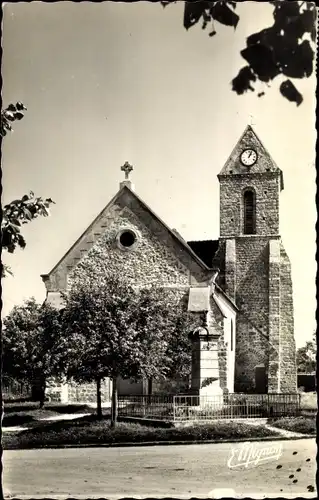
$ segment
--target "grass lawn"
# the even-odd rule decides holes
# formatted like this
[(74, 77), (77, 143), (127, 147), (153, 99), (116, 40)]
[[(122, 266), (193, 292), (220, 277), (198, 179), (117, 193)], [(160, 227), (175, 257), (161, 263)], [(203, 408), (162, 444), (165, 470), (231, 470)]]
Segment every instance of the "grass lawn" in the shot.
[(298, 417), (284, 417), (277, 419), (273, 420), (269, 420), (269, 424), (270, 424), (274, 427), (276, 427), (290, 431), (305, 434), (316, 434), (316, 416), (310, 416), (308, 417), (302, 416)]
[(119, 423), (115, 429), (111, 429), (109, 419), (97, 420), (95, 416), (88, 416), (75, 421), (55, 422), (18, 433), (13, 432), (2, 434), (2, 444), (4, 449), (22, 449), (47, 447), (51, 445), (65, 445), (115, 443), (162, 441), (198, 441), (231, 439), (273, 436), (277, 434), (261, 425), (255, 426), (240, 422), (225, 422), (217, 421), (213, 423), (181, 428), (166, 428), (150, 427), (132, 423)]
[(5, 403), (4, 408), (4, 415), (2, 425), (4, 427), (16, 426), (27, 427), (31, 427), (39, 424), (44, 425), (38, 420), (45, 418), (54, 417), (61, 414), (80, 413), (92, 413), (93, 409), (86, 405), (77, 405), (53, 403), (47, 403), (43, 409), (39, 409), (39, 403), (35, 402), (26, 402), (20, 403)]

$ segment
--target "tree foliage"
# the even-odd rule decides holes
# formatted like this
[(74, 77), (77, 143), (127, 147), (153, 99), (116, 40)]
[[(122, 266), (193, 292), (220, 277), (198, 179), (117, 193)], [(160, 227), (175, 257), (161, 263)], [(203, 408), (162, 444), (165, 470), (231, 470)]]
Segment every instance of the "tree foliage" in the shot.
[(44, 394), (46, 381), (48, 377), (61, 375), (66, 364), (67, 355), (66, 338), (62, 335), (59, 311), (47, 304), (39, 304), (32, 298), (26, 301), (23, 305), (14, 307), (10, 313), (3, 319), (2, 348), (3, 374), (18, 380), (34, 384), (40, 384), (41, 389), (39, 394), (40, 406), (44, 405)]
[[(24, 249), (27, 245), (24, 237), (21, 233), (21, 226), (35, 219), (39, 216), (49, 216), (49, 206), (55, 202), (50, 198), (44, 199), (40, 197), (36, 197), (31, 190), (30, 193), (25, 195), (20, 199), (16, 199), (3, 207), (1, 226), (1, 241), (2, 249), (14, 254), (17, 247)], [(20, 101), (15, 104), (11, 104), (5, 109), (1, 111), (1, 137), (6, 136), (7, 132), (12, 130), (11, 122), (22, 119), (24, 115), (23, 111), (27, 109)], [(12, 274), (10, 267), (2, 264), (1, 271), (2, 277), (9, 273)]]
[[(185, 361), (187, 353), (174, 353), (174, 347), (178, 344), (178, 340), (183, 334), (187, 339), (187, 332), (183, 331), (187, 321), (179, 317), (181, 310), (176, 308), (171, 296), (163, 289), (153, 287), (142, 289), (137, 289), (127, 284), (123, 278), (110, 273), (105, 281), (84, 279), (75, 283), (66, 297), (66, 305), (63, 316), (64, 326), (72, 354), (72, 361), (69, 376), (78, 381), (98, 381), (109, 376), (113, 383), (112, 412), (112, 423), (116, 422), (117, 381), (119, 377), (136, 380), (146, 378), (157, 379), (171, 375), (178, 365)], [(98, 393), (97, 402), (100, 406), (100, 397)], [(98, 415), (101, 416), (101, 409), (98, 407)]]
[[(314, 52), (309, 40), (316, 42), (316, 8), (315, 3), (305, 2), (272, 1), (268, 3), (273, 6), (273, 25), (249, 36), (246, 41), (246, 46), (240, 53), (246, 63), (239, 71), (238, 75), (232, 80), (232, 90), (239, 94), (243, 94), (249, 90), (254, 91), (254, 84), (258, 81), (268, 85), (273, 80), (280, 75), (286, 78), (279, 87), (280, 92), (286, 99), (299, 105), (304, 100), (291, 79), (300, 79), (308, 77), (313, 73)], [(237, 3), (232, 1), (200, 1), (198, 2), (185, 2), (184, 15), (184, 27), (188, 29), (201, 22), (204, 30), (209, 27), (209, 37), (217, 34), (215, 22), (231, 27), (236, 28), (240, 20), (239, 16), (236, 12)], [(161, 1), (163, 6), (177, 2)], [(265, 94), (264, 90), (258, 93), (259, 97)]]
[(316, 339), (314, 334), (314, 340), (306, 342), (305, 346), (298, 349), (296, 354), (297, 370), (300, 373), (310, 373), (316, 370)]

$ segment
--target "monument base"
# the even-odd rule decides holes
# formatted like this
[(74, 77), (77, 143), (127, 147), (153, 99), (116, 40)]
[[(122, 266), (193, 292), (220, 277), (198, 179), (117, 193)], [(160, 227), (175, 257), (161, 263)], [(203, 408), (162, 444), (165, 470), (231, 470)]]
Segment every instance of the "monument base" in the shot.
[(194, 406), (196, 405), (200, 410), (205, 408), (213, 410), (214, 409), (219, 410), (223, 407), (224, 403), (223, 391), (219, 385), (219, 381), (215, 381), (215, 383), (192, 392), (192, 395), (197, 396), (196, 398), (193, 398), (193, 402)]

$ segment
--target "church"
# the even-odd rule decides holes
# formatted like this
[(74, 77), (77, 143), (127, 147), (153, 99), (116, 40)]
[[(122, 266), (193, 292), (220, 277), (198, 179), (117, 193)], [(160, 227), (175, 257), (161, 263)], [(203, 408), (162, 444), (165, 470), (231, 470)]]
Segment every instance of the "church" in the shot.
[[(122, 168), (125, 175), (118, 192), (75, 243), (50, 272), (41, 276), (46, 288), (48, 302), (61, 308), (61, 293), (70, 289), (75, 270), (88, 269), (96, 259), (112, 269), (120, 266), (131, 284), (141, 286), (157, 285), (174, 291), (177, 297), (187, 297), (187, 310), (194, 313), (205, 313), (206, 323), (198, 330), (194, 348), (190, 389), (200, 394), (239, 393), (297, 393), (294, 327), (293, 294), (290, 262), (282, 242), (279, 226), (280, 214), (280, 194), (284, 187), (283, 173), (273, 160), (251, 126), (248, 125), (217, 177), (220, 185), (220, 235), (216, 240), (185, 241), (181, 235), (167, 226), (137, 194), (130, 179), (132, 167), (128, 162)], [(70, 383), (48, 385), (48, 396), (63, 402), (95, 401), (95, 385)], [(156, 391), (156, 385), (151, 389), (148, 383), (120, 380), (118, 394), (144, 394)], [(102, 390), (104, 401), (110, 401), (110, 381), (105, 380)], [(207, 339), (212, 347), (210, 351), (203, 333), (207, 331)], [(185, 393), (184, 387), (179, 391)]]

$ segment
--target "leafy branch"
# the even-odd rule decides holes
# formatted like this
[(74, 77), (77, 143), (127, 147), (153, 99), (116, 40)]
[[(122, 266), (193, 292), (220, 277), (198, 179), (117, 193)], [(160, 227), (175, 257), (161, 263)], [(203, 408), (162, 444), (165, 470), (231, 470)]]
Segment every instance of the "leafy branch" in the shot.
[(50, 198), (44, 199), (40, 197), (36, 197), (32, 191), (27, 195), (25, 195), (20, 199), (15, 200), (3, 207), (3, 216), (1, 225), (2, 239), (2, 248), (13, 254), (17, 247), (24, 249), (26, 245), (25, 239), (21, 233), (21, 226), (33, 220), (39, 216), (43, 216), (45, 217), (50, 215), (49, 210), (50, 205), (55, 202)]
[[(21, 226), (33, 220), (39, 216), (49, 216), (49, 206), (55, 202), (50, 198), (44, 199), (40, 197), (35, 197), (34, 193), (30, 191), (29, 195), (24, 195), (21, 199), (17, 199), (4, 206), (2, 211), (1, 232), (1, 242), (2, 248), (10, 253), (14, 253), (17, 247), (24, 249), (27, 245), (24, 237), (21, 233)], [(1, 115), (0, 132), (1, 138), (5, 137), (7, 133), (12, 131), (12, 127), (11, 123), (17, 120), (21, 120), (24, 116), (24, 111), (27, 109), (21, 101), (14, 104), (10, 103), (4, 110), (1, 110)], [(12, 272), (9, 266), (1, 263), (1, 276), (3, 277)]]
[[(314, 52), (310, 42), (316, 43), (316, 8), (315, 3), (305, 2), (271, 1), (270, 4), (274, 7), (273, 14), (273, 25), (249, 36), (246, 41), (246, 47), (239, 53), (248, 64), (242, 67), (235, 78), (231, 81), (233, 91), (240, 95), (250, 90), (255, 91), (254, 85), (256, 81), (268, 84), (278, 76), (281, 75), (288, 78), (282, 82), (279, 88), (280, 93), (288, 100), (299, 105), (304, 99), (290, 78), (300, 79), (312, 76), (313, 70)], [(209, 37), (216, 35), (216, 31), (214, 21), (226, 26), (232, 26), (235, 30), (241, 18), (236, 12), (236, 2), (230, 1), (200, 1), (198, 2), (185, 2), (183, 26), (187, 30), (200, 22), (204, 30), (211, 25)], [(162, 1), (163, 7), (176, 2)], [(258, 92), (258, 97), (263, 96), (265, 92)]]
[(17, 102), (15, 105), (11, 103), (7, 108), (1, 111), (1, 115), (0, 134), (1, 137), (6, 137), (7, 133), (13, 131), (11, 123), (17, 120), (21, 120), (24, 116), (24, 111), (28, 109), (21, 102)]

